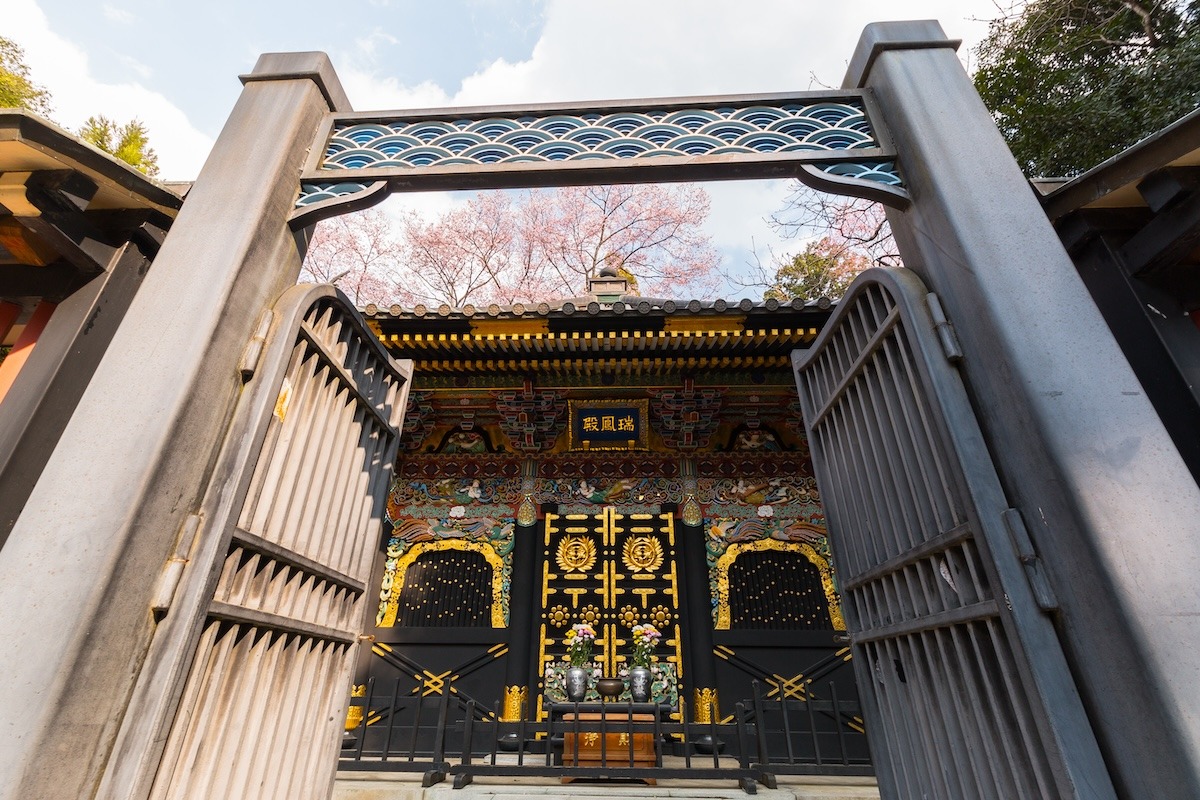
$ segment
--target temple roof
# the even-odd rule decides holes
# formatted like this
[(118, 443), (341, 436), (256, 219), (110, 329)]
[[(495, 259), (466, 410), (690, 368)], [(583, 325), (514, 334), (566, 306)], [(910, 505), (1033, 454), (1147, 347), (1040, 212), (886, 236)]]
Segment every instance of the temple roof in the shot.
[(451, 308), (446, 304), (437, 309), (366, 306), (365, 316), (394, 356), (415, 359), (417, 372), (494, 372), (565, 371), (576, 373), (601, 370), (636, 373), (666, 369), (704, 369), (785, 367), (791, 350), (811, 343), (828, 317), (833, 304), (828, 300), (755, 301), (676, 301), (628, 296), (609, 304), (585, 297), (526, 305)]

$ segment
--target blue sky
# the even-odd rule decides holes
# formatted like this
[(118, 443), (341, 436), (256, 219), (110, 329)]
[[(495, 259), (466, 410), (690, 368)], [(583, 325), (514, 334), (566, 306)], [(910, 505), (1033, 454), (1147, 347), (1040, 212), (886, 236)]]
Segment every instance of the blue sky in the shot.
[[(0, 33), (22, 45), (34, 78), (53, 93), (55, 122), (72, 129), (97, 112), (122, 120), (137, 117), (148, 126), (164, 180), (193, 180), (241, 89), (237, 76), (249, 71), (262, 51), (322, 50), (329, 53), (356, 110), (806, 90), (839, 84), (862, 27), (874, 20), (936, 18), (951, 37), (964, 39), (961, 57), (987, 32), (985, 20), (997, 14), (993, 0), (844, 0), (834, 3), (805, 0), (609, 0), (587, 3), (576, 0), (349, 0), (321, 3), (304, 0), (208, 0), (199, 3), (147, 0), (6, 0)], [(780, 242), (763, 219), (781, 206), (787, 191), (785, 181), (709, 184), (714, 206), (708, 229), (731, 270), (753, 260), (752, 245), (759, 251), (798, 249), (797, 242)], [(442, 194), (393, 199), (432, 212), (451, 206), (457, 198)]]

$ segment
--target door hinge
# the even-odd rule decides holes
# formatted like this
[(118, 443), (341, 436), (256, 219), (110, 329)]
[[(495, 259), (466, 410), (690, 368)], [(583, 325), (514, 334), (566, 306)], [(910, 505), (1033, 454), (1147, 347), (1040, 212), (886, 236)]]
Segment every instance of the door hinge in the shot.
[(1039, 608), (1045, 611), (1056, 611), (1059, 607), (1056, 596), (1046, 575), (1043, 564), (1037, 554), (1021, 514), (1016, 508), (1010, 508), (1001, 513), (1002, 517)]
[(261, 314), (252, 337), (249, 341), (244, 351), (239, 366), (239, 370), (243, 383), (248, 382), (253, 376), (265, 345), (266, 339), (271, 327), (274, 317), (274, 312), (268, 309)]
[(945, 356), (949, 362), (956, 362), (963, 359), (963, 352), (953, 326), (948, 320), (936, 294), (928, 293), (926, 297), (928, 307), (934, 322), (934, 327)]
[(201, 517), (197, 514), (190, 514), (184, 521), (173, 553), (166, 563), (156, 582), (151, 601), (151, 610), (156, 620), (161, 620), (167, 613), (173, 601), (185, 568), (190, 558), (191, 550), (201, 523)]

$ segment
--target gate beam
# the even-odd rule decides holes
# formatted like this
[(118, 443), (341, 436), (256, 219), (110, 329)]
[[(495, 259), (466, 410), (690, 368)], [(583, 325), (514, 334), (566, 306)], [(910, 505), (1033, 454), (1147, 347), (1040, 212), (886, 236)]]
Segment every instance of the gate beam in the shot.
[(905, 261), (939, 296), (957, 330), (965, 356), (960, 366), (1010, 500), (1020, 508), (1062, 604), (1059, 630), (1113, 778), (1124, 797), (1200, 797), (1200, 598), (1195, 577), (1200, 571), (1200, 492), (954, 53), (954, 46), (935, 21), (876, 23), (865, 29), (843, 85), (872, 89), (886, 119), (913, 202), (907, 210), (887, 210)]

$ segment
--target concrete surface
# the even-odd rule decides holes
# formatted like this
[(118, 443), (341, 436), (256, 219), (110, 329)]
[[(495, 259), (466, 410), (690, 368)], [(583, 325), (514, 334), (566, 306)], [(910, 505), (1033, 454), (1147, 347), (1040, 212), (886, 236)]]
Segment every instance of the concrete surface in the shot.
[[(533, 800), (639, 800), (643, 798), (687, 798), (691, 800), (737, 800), (750, 797), (730, 781), (726, 784), (711, 781), (663, 780), (656, 786), (619, 782), (595, 782), (564, 785), (554, 778), (478, 778), (463, 789), (455, 790), (449, 781), (427, 788), (420, 787), (420, 775), (371, 772), (338, 772), (332, 800), (517, 800), (524, 797)], [(880, 796), (874, 778), (795, 776), (781, 776), (779, 780), (779, 788), (772, 790), (760, 785), (755, 797), (764, 800), (878, 800)]]

